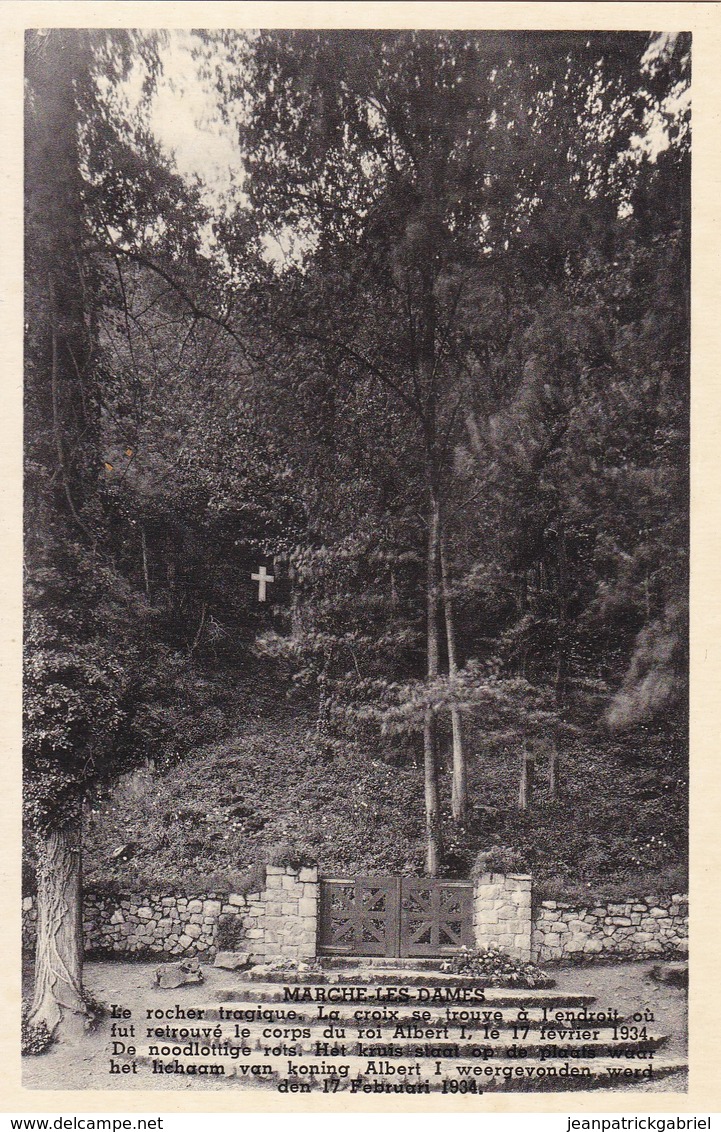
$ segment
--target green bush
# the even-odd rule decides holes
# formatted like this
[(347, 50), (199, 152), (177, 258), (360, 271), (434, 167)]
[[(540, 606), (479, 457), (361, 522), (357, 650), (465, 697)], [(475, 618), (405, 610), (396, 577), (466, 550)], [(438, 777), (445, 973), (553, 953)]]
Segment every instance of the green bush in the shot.
[(581, 881), (566, 877), (534, 877), (533, 892), (534, 906), (544, 900), (556, 900), (578, 907), (610, 902), (620, 903), (629, 900), (643, 901), (652, 894), (656, 898), (676, 894), (682, 895), (688, 891), (688, 874), (684, 866), (669, 864), (654, 871), (622, 870), (618, 876), (609, 878), (603, 877), (586, 881)]
[(261, 861), (257, 861), (248, 869), (244, 870), (233, 877), (233, 883), (230, 889), (234, 894), (243, 895), (247, 895), (251, 893), (259, 893), (265, 888), (266, 880), (266, 864)]

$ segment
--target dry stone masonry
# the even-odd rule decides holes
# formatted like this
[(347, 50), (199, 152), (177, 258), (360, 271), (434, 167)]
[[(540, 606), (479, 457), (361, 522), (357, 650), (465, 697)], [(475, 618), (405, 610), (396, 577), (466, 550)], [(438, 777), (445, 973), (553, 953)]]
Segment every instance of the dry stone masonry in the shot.
[[(223, 966), (236, 967), (241, 961), (256, 964), (279, 959), (299, 960), (316, 956), (319, 891), (318, 867), (267, 866), (264, 890), (250, 894), (212, 893), (196, 897), (171, 895), (129, 896), (86, 894), (84, 908), (85, 950), (90, 953), (152, 955), (169, 958), (197, 956), (211, 961), (221, 951)], [(532, 878), (528, 875), (487, 873), (478, 877), (473, 888), (473, 934), (477, 948), (494, 946), (520, 960), (544, 962), (621, 955), (634, 958), (688, 951), (688, 908), (686, 896), (644, 897), (583, 907), (549, 900), (532, 909)], [(33, 896), (23, 900), (23, 943), (31, 948), (35, 939), (37, 912)]]
[(652, 896), (580, 908), (561, 902), (543, 901), (536, 913), (533, 925), (533, 956), (540, 961), (568, 959), (583, 955), (652, 955), (672, 951), (685, 953), (688, 949), (688, 905), (686, 896), (675, 895), (662, 898)]
[[(126, 896), (86, 894), (83, 911), (85, 946), (87, 953), (214, 957), (218, 949), (247, 951), (249, 963), (259, 963), (272, 959), (297, 959), (315, 956), (318, 894), (318, 872), (316, 867), (298, 869), (268, 865), (264, 891), (245, 895), (212, 893), (194, 898), (172, 895)], [(37, 913), (34, 898), (26, 897), (23, 904), (23, 942), (31, 945), (35, 935)]]

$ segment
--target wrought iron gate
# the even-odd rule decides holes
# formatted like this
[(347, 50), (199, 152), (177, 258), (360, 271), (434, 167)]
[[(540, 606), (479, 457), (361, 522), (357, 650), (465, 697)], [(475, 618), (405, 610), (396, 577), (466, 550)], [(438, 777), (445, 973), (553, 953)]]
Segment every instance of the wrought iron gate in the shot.
[(319, 949), (321, 954), (340, 955), (404, 957), (443, 956), (473, 945), (472, 916), (472, 887), (469, 883), (413, 877), (359, 877), (351, 879), (322, 879), (321, 884)]

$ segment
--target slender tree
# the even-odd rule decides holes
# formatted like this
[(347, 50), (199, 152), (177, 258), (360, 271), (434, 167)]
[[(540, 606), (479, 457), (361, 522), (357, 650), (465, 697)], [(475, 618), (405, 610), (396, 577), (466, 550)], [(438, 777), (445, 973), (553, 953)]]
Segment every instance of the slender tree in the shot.
[[(452, 784), (451, 807), (454, 820), (460, 824), (464, 823), (468, 814), (468, 800), (467, 771), (463, 740), (462, 718), (460, 709), (457, 703), (452, 703), (450, 708), (452, 732)], [(451, 580), (449, 576), (448, 553), (445, 544), (441, 542), (440, 555), (443, 608), (446, 631), (449, 678), (453, 681), (458, 675), (457, 643), (453, 594)]]

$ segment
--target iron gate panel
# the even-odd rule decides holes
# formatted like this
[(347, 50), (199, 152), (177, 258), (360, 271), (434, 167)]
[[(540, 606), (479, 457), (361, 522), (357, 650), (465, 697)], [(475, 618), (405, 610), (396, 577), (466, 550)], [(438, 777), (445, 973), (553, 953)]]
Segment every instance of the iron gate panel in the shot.
[(322, 879), (321, 884), (319, 950), (321, 954), (398, 957), (442, 956), (473, 946), (472, 915), (472, 885), (463, 882), (436, 880), (417, 877), (360, 877), (341, 879)]

